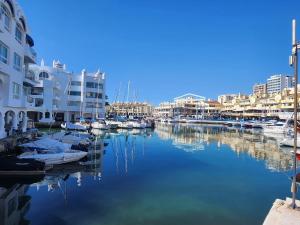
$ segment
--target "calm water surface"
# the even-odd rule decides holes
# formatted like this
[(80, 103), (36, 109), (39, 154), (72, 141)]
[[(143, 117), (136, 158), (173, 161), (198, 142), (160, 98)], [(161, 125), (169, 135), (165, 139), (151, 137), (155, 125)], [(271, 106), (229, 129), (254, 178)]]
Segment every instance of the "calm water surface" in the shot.
[[(290, 194), (289, 169), (292, 163), (289, 149), (278, 149), (278, 139), (268, 138), (256, 133), (215, 127), (158, 125), (155, 131), (121, 131), (105, 135), (101, 133), (99, 138), (104, 138), (103, 143), (94, 149), (85, 165), (70, 165), (57, 169), (43, 179), (30, 185), (15, 185), (2, 181), (3, 186), (0, 190), (8, 192), (3, 199), (6, 204), (0, 204), (0, 224), (63, 225), (149, 225), (217, 224), (230, 225), (240, 224), (247, 225), (262, 224), (265, 216), (276, 198), (284, 198)], [(18, 199), (17, 204), (10, 199)]]

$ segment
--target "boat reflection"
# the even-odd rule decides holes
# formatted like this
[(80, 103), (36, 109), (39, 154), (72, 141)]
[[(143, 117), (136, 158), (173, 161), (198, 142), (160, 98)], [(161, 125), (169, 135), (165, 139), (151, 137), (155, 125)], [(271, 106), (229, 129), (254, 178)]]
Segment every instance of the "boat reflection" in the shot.
[(136, 159), (140, 156), (144, 156), (145, 152), (146, 140), (152, 136), (153, 130), (151, 129), (134, 129), (130, 130), (118, 130), (118, 132), (112, 133), (107, 134), (107, 138), (110, 142), (113, 152), (116, 171), (117, 174), (127, 174), (129, 170), (130, 166), (133, 166)]
[(210, 143), (216, 143), (218, 148), (221, 150), (221, 145), (228, 145), (238, 156), (243, 153), (248, 155), (256, 159), (265, 161), (266, 166), (269, 170), (276, 171), (286, 171), (292, 168), (292, 158), (289, 149), (279, 147), (279, 143), (284, 137), (269, 137), (262, 135), (258, 130), (245, 130), (232, 128), (228, 128), (221, 126), (207, 126), (183, 124), (167, 125), (169, 124), (157, 124), (155, 131), (162, 140), (172, 140), (173, 145), (177, 148), (189, 152), (201, 150), (205, 150)]
[(0, 225), (6, 225), (29, 224), (31, 223), (25, 217), (30, 207), (31, 196), (26, 193), (29, 187), (34, 187), (38, 190), (43, 187), (47, 188), (48, 192), (52, 192), (56, 190), (61, 190), (64, 194), (64, 200), (67, 201), (67, 181), (70, 179), (75, 179), (78, 187), (82, 185), (82, 179), (85, 177), (93, 177), (97, 181), (101, 181), (102, 173), (103, 158), (105, 153), (104, 141), (103, 139), (99, 140), (96, 139), (94, 145), (89, 149), (88, 154), (85, 160), (81, 162), (71, 163), (72, 164), (57, 165), (43, 176), (23, 179), (0, 179)]

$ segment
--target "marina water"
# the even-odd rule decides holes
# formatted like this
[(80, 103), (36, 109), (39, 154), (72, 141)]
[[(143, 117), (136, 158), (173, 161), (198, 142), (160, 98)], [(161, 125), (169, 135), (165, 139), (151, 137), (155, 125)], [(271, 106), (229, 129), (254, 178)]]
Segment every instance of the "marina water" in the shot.
[[(103, 140), (103, 144), (91, 150), (91, 160), (84, 165), (71, 164), (57, 169), (46, 177), (32, 184), (22, 184), (18, 187), (24, 187), (24, 196), (28, 196), (28, 205), (25, 211), (21, 213), (16, 212), (21, 209), (12, 206), (8, 207), (11, 215), (15, 214), (17, 224), (26, 221), (33, 225), (113, 225), (120, 224), (124, 225), (141, 224), (173, 225), (192, 224), (220, 224), (227, 225), (242, 224), (246, 225), (261, 224), (275, 198), (284, 198), (289, 195), (290, 183), (289, 176), (292, 163), (289, 149), (278, 148), (278, 139), (265, 137), (256, 130), (251, 131), (214, 126), (158, 124), (155, 130), (119, 130), (113, 133), (100, 132), (97, 139)], [(1, 181), (2, 188), (15, 188), (14, 184)]]

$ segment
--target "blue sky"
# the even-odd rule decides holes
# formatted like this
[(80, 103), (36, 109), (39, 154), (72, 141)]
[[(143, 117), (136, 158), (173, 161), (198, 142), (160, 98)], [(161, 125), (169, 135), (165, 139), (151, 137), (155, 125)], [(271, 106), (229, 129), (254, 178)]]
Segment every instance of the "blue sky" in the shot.
[(117, 91), (121, 85), (121, 101), (125, 95), (127, 82), (131, 81), (131, 93), (136, 92), (138, 100), (151, 102), (155, 104), (189, 92), (216, 99), (218, 95), (228, 93), (250, 93), (252, 85), (256, 82), (264, 82), (269, 75), (277, 73), (293, 73), (288, 64), (288, 58), (291, 47), (291, 19), (296, 18), (300, 26), (300, 2), (296, 0), (267, 0), (263, 1), (213, 0), (200, 1), (194, 0), (93, 0), (84, 1), (63, 0), (19, 0), (28, 20), (40, 59), (44, 58), (47, 64), (51, 63), (53, 59), (58, 59), (67, 64), (69, 70), (79, 72), (84, 68), (92, 72), (99, 68), (107, 73), (107, 91), (111, 101), (115, 100)]

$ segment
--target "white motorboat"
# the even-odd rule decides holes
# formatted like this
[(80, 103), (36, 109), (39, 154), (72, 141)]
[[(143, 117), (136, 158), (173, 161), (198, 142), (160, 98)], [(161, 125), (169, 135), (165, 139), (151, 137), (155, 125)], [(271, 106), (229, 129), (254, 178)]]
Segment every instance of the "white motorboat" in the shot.
[(70, 130), (76, 130), (85, 131), (88, 129), (83, 125), (79, 124), (75, 124), (68, 122), (61, 124), (61, 126), (63, 129)]
[(91, 133), (96, 136), (103, 136), (107, 133), (106, 132), (105, 130), (95, 129), (91, 129)]
[[(280, 142), (280, 146), (289, 147), (294, 147), (294, 138), (290, 137), (291, 138), (286, 138)], [(297, 138), (297, 148), (300, 148), (300, 138)]]
[(121, 121), (107, 120), (105, 121), (107, 125), (109, 125), (111, 129), (116, 129), (120, 127), (122, 123)]
[(279, 134), (283, 134), (287, 133), (289, 129), (287, 125), (287, 123), (278, 122), (272, 125), (265, 126), (263, 127), (263, 131), (264, 133)]
[(127, 122), (122, 122), (119, 126), (119, 128), (126, 129), (132, 129), (133, 128), (133, 124), (130, 124), (132, 123), (125, 121)]
[(128, 123), (132, 125), (132, 128), (137, 129), (145, 129), (146, 127), (146, 123), (141, 122), (137, 121), (129, 121)]
[(43, 162), (47, 165), (56, 165), (68, 163), (78, 161), (83, 158), (87, 155), (87, 152), (80, 151), (76, 150), (56, 151), (48, 150), (42, 150), (40, 151), (34, 151), (26, 152), (18, 156), (18, 158), (23, 159), (34, 159)]
[(35, 141), (19, 145), (20, 147), (30, 149), (45, 149), (55, 151), (63, 151), (70, 150), (71, 148), (71, 144), (63, 143), (61, 142), (48, 137), (44, 137), (46, 138), (39, 139)]
[(58, 132), (44, 136), (46, 139), (46, 137), (49, 138), (54, 139), (61, 142), (73, 145), (80, 145), (78, 144), (88, 145), (90, 144), (90, 140), (88, 137), (77, 132), (68, 132), (60, 131), (62, 132)]
[(100, 121), (96, 121), (91, 124), (91, 126), (93, 129), (97, 129), (106, 130), (110, 129), (110, 125), (106, 124), (104, 120), (98, 120)]

